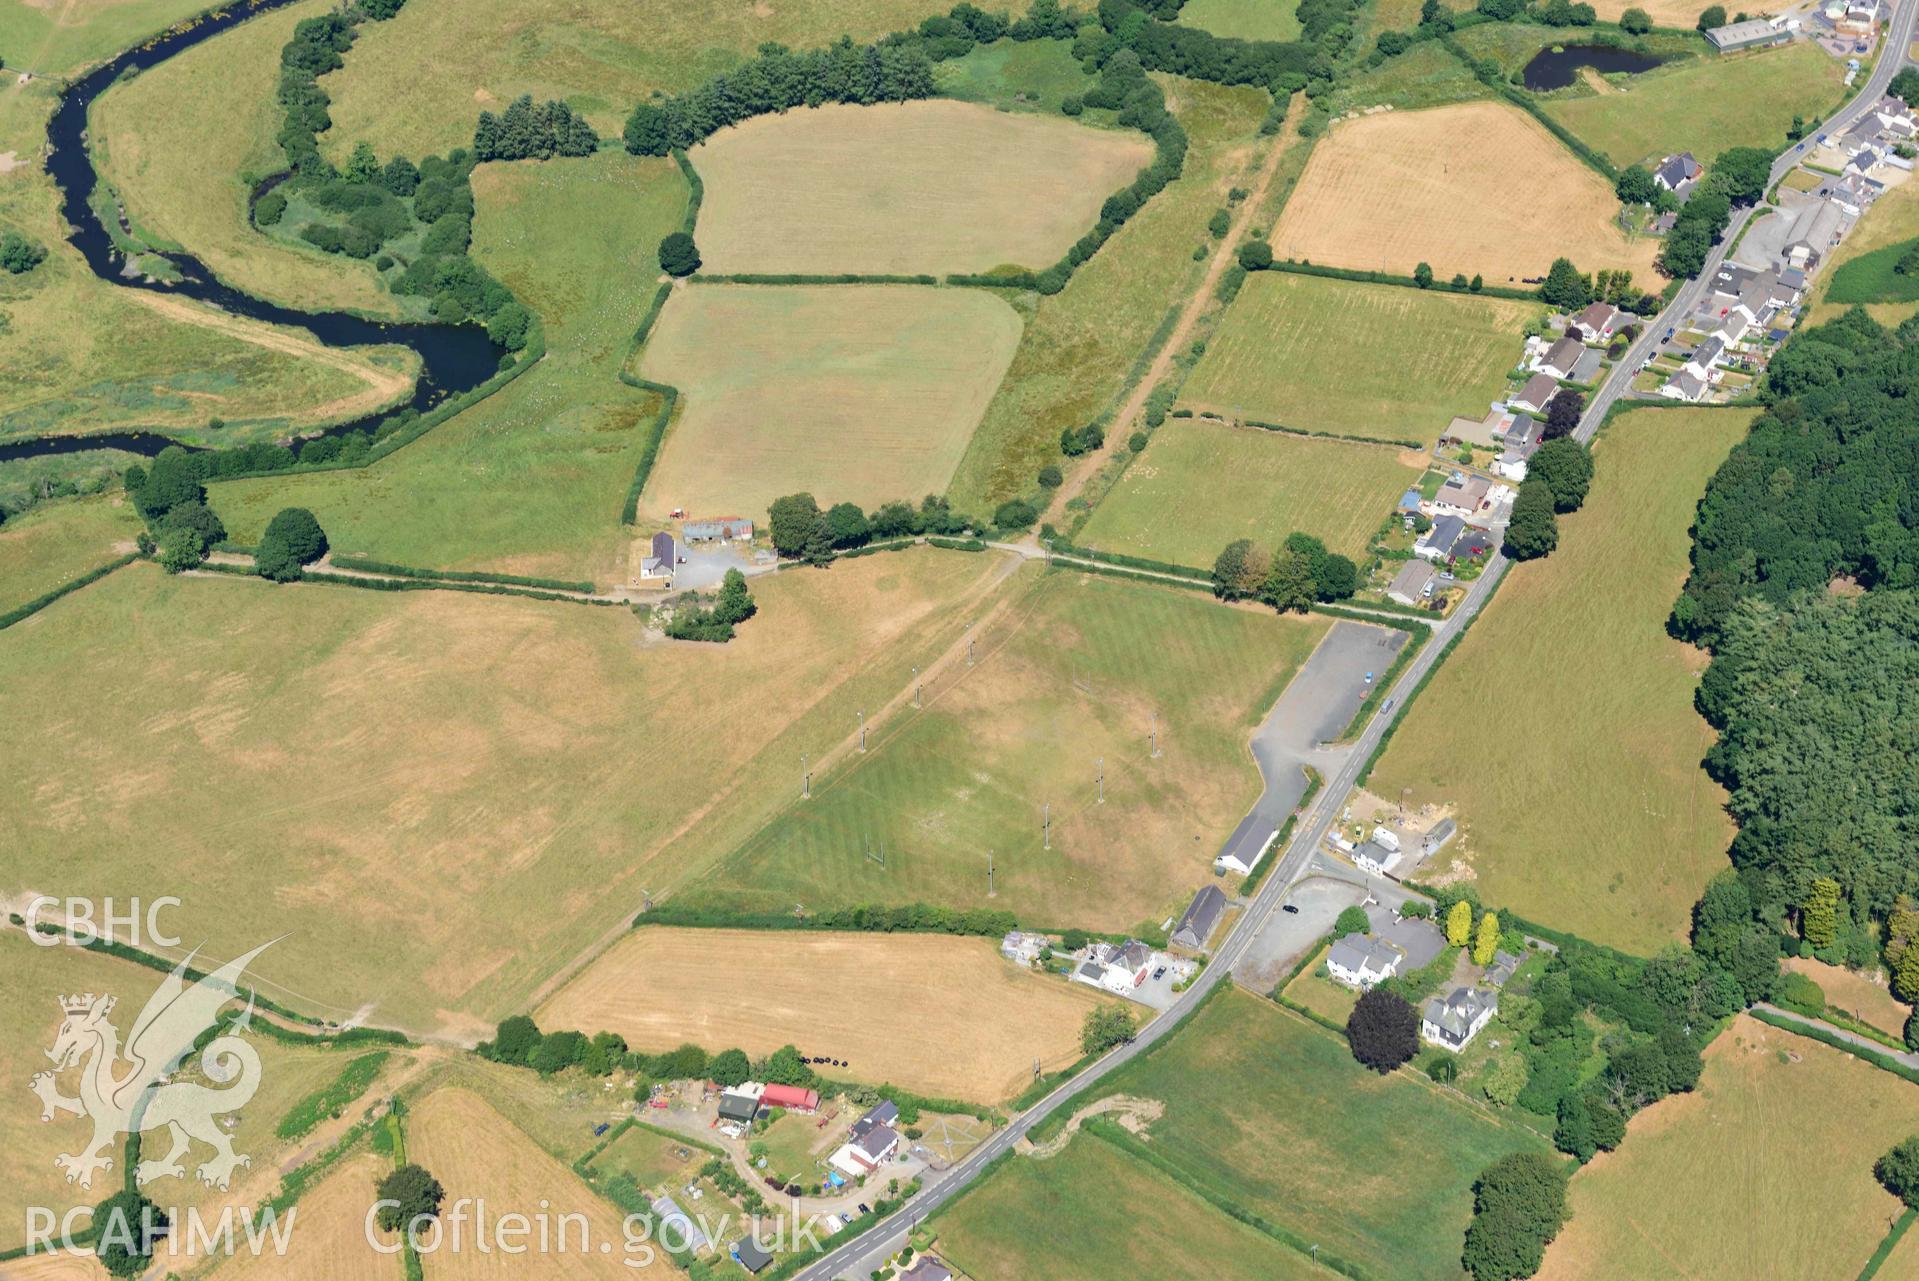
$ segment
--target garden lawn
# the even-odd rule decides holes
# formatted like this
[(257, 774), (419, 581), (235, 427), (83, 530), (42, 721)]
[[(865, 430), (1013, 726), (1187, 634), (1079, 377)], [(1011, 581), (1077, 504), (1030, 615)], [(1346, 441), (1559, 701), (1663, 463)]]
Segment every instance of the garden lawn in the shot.
[(1218, 36), (1248, 40), (1291, 41), (1300, 39), (1302, 29), (1293, 0), (1190, 0), (1179, 10), (1179, 21), (1183, 25), (1199, 28)]
[(684, 404), (643, 494), (642, 512), (660, 519), (676, 508), (698, 515), (741, 514), (761, 519), (776, 496), (811, 491), (824, 506), (847, 500), (869, 509), (889, 499), (917, 500), (945, 489), (1020, 340), (1021, 316), (993, 292), (910, 285), (701, 285), (680, 288), (670, 299), (639, 361), (643, 378), (680, 388)]
[[(923, 711), (906, 706), (870, 731), (870, 750), (829, 775), (814, 774), (812, 800), (791, 805), (689, 894), (690, 901), (769, 911), (875, 903), (921, 902), (1011, 910), (1023, 920), (1124, 931), (1182, 908), (1221, 842), (1261, 789), (1247, 747), (1249, 733), (1326, 630), (1325, 621), (1222, 608), (1203, 593), (1061, 571), (1028, 574), (1000, 616), (976, 626), (976, 664), (959, 663), (928, 680)], [(1050, 849), (1043, 848), (1042, 807), (1050, 805)], [(996, 897), (988, 897), (988, 852), (993, 853)], [(1160, 756), (1148, 754), (1156, 714)], [(1104, 803), (1096, 792), (1103, 759)]]
[(610, 152), (586, 160), (482, 166), (473, 176), (477, 204), (473, 255), (544, 320), (548, 354), (508, 386), (372, 467), (224, 482), (212, 487), (212, 501), (238, 542), (252, 543), (278, 509), (301, 505), (315, 512), (335, 550), (439, 569), (476, 569), (608, 582), (624, 579), (631, 534), (620, 525), (622, 505), (660, 407), (657, 396), (619, 383), (621, 365), (656, 290), (658, 240), (683, 219), (687, 186), (673, 162)]
[(1541, 1281), (1577, 1281), (1678, 1275), (1700, 1281), (1778, 1281), (1815, 1276), (1849, 1278), (1857, 1275), (1904, 1207), (1872, 1178), (1871, 1165), (1886, 1149), (1919, 1130), (1919, 1094), (1910, 1083), (1828, 1046), (1741, 1016), (1707, 1048), (1705, 1072), (1696, 1091), (1672, 1096), (1635, 1116), (1617, 1153), (1603, 1154), (1573, 1178), (1570, 1191), (1571, 1220), (1547, 1253)]
[(1018, 1156), (998, 1168), (931, 1221), (938, 1238), (933, 1251), (973, 1277), (987, 1279), (1044, 1277), (1067, 1281), (1102, 1281), (1127, 1276), (1182, 1281), (1330, 1281), (1335, 1275), (1276, 1239), (1234, 1219), (1170, 1177), (1093, 1134), (1080, 1134), (1058, 1155), (1041, 1160)]
[[(316, 583), (276, 586), (252, 578), (165, 575), (154, 566), (131, 565), (0, 634), (0, 771), (17, 797), (0, 857), (0, 884), (100, 897), (179, 896), (177, 933), (219, 959), (285, 933), (256, 966), (265, 995), (337, 1019), (372, 1004), (380, 1020), (477, 1040), (503, 1015), (526, 1009), (540, 984), (655, 896), (670, 892), (763, 825), (798, 787), (797, 762), (847, 750), (857, 710), (875, 711), (958, 639), (1013, 563), (1003, 557), (919, 549), (754, 580), (758, 613), (728, 646), (646, 641), (640, 621), (625, 609), (441, 591), (391, 594)], [(699, 786), (656, 787), (685, 766), (686, 726), (734, 725), (703, 749)], [(274, 851), (272, 877), (251, 876), (260, 849)], [(76, 880), (73, 850), (87, 850), (85, 876)]]
[(1328, 949), (1322, 948), (1316, 956), (1283, 991), (1287, 998), (1323, 1017), (1341, 1024), (1346, 1022), (1357, 1002), (1358, 993), (1319, 972), (1324, 968)]
[(1374, 534), (1401, 494), (1421, 478), (1424, 456), (1394, 447), (1314, 438), (1195, 419), (1171, 419), (1154, 432), (1144, 454), (1133, 461), (1096, 509), (1078, 539), (1088, 547), (1206, 569), (1228, 541), (1243, 537), (1270, 549), (1298, 530), (1320, 538), (1334, 551), (1361, 560)]
[(1542, 1139), (1407, 1071), (1381, 1076), (1357, 1064), (1343, 1038), (1265, 1000), (1232, 989), (1214, 999), (1179, 1033), (1099, 1084), (1099, 1092), (1163, 1100), (1166, 1114), (1147, 1129), (1148, 1145), (1197, 1182), (1375, 1277), (1411, 1281), (1457, 1281), (1464, 1232), (1472, 1211), (1471, 1182), (1495, 1159), (1512, 1151), (1545, 1149)]
[(1152, 161), (1151, 140), (1134, 130), (1092, 128), (1057, 115), (1003, 112), (978, 103), (932, 100), (864, 106), (836, 104), (761, 116), (720, 131), (688, 153), (705, 186), (696, 233), (706, 271), (816, 274), (987, 272), (1009, 264), (1037, 271), (1051, 266), (1098, 220), (1101, 203)]
[[(595, 1177), (603, 1178), (618, 1173), (627, 1173), (639, 1188), (649, 1191), (662, 1185), (682, 1183), (704, 1163), (708, 1154), (685, 1141), (637, 1124), (627, 1129), (590, 1164)], [(675, 1154), (685, 1150), (691, 1155), (684, 1159)]]
[(0, 525), (0, 614), (21, 606), (131, 551), (133, 541), (144, 526), (130, 505), (117, 495), (50, 503)]
[(1035, 302), (1011, 364), (970, 443), (950, 488), (951, 501), (961, 510), (988, 513), (1006, 499), (1037, 493), (1036, 475), (1045, 464), (1060, 462), (1059, 439), (1063, 428), (1080, 426), (1113, 407), (1127, 384), (1131, 368), (1204, 270), (1192, 252), (1206, 241), (1206, 222), (1235, 185), (1245, 185), (1262, 153), (1252, 143), (1271, 99), (1265, 92), (1161, 76), (1171, 108), (1190, 137), (1182, 176), (1148, 203), (1078, 270), (1061, 293)]
[(1795, 115), (1809, 121), (1830, 111), (1842, 97), (1843, 64), (1809, 41), (1797, 41), (1780, 48), (1738, 54), (1695, 58), (1629, 78), (1610, 91), (1546, 102), (1546, 112), (1617, 165), (1655, 164), (1665, 155), (1688, 150), (1707, 163), (1730, 147), (1753, 146), (1774, 150), (1786, 144), (1786, 133)]
[(1269, 422), (1300, 430), (1425, 444), (1435, 441), (1455, 414), (1482, 418), (1505, 388), (1507, 374), (1519, 363), (1526, 323), (1542, 314), (1538, 304), (1270, 271), (1250, 276), (1181, 392), (1180, 404), (1233, 418)]
[[(1711, 875), (1724, 866), (1733, 828), (1723, 811), (1724, 793), (1698, 765), (1715, 736), (1693, 707), (1693, 691), (1707, 656), (1667, 637), (1664, 623), (1687, 571), (1691, 522), (1705, 483), (1752, 421), (1746, 410), (1639, 410), (1617, 417), (1598, 440), (1592, 492), (1580, 513), (1561, 518), (1559, 547), (1549, 558), (1513, 567), (1495, 599), (1405, 715), (1367, 786), (1377, 795), (1458, 805), (1462, 837), (1441, 860), (1464, 860), (1484, 901), (1592, 940), (1646, 955), (1687, 933), (1691, 908)], [(1492, 735), (1490, 752), (1462, 751), (1462, 727), (1481, 726)]]

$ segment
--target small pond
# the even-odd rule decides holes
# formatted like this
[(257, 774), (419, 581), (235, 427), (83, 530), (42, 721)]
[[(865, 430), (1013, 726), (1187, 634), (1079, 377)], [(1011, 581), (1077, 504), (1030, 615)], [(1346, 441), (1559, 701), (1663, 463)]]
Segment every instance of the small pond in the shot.
[(1665, 60), (1657, 56), (1611, 46), (1588, 44), (1543, 49), (1523, 69), (1523, 84), (1529, 91), (1542, 92), (1567, 88), (1576, 84), (1580, 69), (1591, 68), (1602, 74), (1644, 72), (1660, 65)]

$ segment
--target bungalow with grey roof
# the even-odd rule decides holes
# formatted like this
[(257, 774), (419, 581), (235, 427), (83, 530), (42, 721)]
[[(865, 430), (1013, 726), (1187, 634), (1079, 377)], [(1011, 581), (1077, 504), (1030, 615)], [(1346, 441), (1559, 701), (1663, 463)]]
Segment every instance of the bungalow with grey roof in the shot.
[(1676, 194), (1688, 190), (1703, 172), (1703, 168), (1690, 152), (1683, 152), (1665, 157), (1654, 170), (1653, 176), (1656, 185)]
[(1387, 586), (1385, 593), (1387, 599), (1406, 606), (1416, 606), (1430, 598), (1434, 592), (1438, 577), (1437, 571), (1423, 559), (1413, 558), (1405, 562)]
[(1665, 398), (1677, 400), (1687, 403), (1696, 403), (1703, 399), (1708, 389), (1706, 383), (1688, 370), (1681, 370), (1659, 388), (1659, 395)]
[(1508, 402), (1512, 406), (1530, 413), (1542, 413), (1559, 388), (1557, 380), (1545, 373), (1535, 373)]
[(1555, 342), (1540, 355), (1534, 365), (1534, 369), (1559, 380), (1570, 379), (1579, 359), (1587, 350), (1583, 344), (1574, 338), (1566, 337)]
[(1501, 443), (1508, 449), (1530, 452), (1542, 442), (1544, 428), (1541, 422), (1528, 414), (1517, 414), (1501, 429)]
[(1442, 516), (1435, 519), (1430, 529), (1415, 542), (1414, 552), (1417, 557), (1442, 564), (1450, 557), (1453, 544), (1460, 536), (1466, 525), (1463, 520), (1454, 516)]

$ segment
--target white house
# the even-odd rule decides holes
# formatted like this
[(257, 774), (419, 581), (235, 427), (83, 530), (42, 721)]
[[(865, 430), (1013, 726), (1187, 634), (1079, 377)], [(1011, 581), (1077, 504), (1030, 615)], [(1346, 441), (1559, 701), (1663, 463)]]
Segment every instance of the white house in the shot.
[(1711, 381), (1711, 372), (1723, 356), (1726, 344), (1716, 336), (1709, 336), (1697, 345), (1683, 366), (1683, 370), (1703, 382)]
[(1464, 519), (1448, 515), (1436, 518), (1429, 530), (1416, 541), (1413, 549), (1416, 556), (1435, 563), (1446, 562), (1452, 554), (1452, 548), (1465, 529)]
[(1608, 303), (1595, 301), (1573, 318), (1573, 323), (1591, 339), (1603, 342), (1609, 339), (1628, 322), (1628, 314)]
[(1570, 380), (1580, 360), (1587, 353), (1584, 345), (1573, 338), (1567, 337), (1557, 341), (1539, 355), (1532, 367), (1535, 371), (1548, 375), (1556, 380)]
[(641, 579), (663, 579), (669, 587), (677, 565), (677, 550), (674, 538), (670, 533), (660, 531), (652, 536), (648, 552), (642, 559), (640, 574)]
[(1073, 980), (1129, 997), (1145, 979), (1151, 967), (1151, 953), (1143, 943), (1130, 939), (1119, 945), (1102, 942), (1092, 944), (1085, 959), (1074, 971)]
[(1498, 1007), (1497, 991), (1460, 987), (1444, 998), (1434, 997), (1427, 1002), (1422, 1013), (1421, 1037), (1429, 1043), (1454, 1051), (1462, 1050), (1493, 1017)]
[(1351, 933), (1334, 943), (1328, 951), (1326, 962), (1331, 977), (1350, 987), (1369, 989), (1379, 982), (1395, 973), (1403, 957), (1399, 950), (1384, 941), (1371, 939), (1361, 933)]
[(1665, 398), (1677, 400), (1687, 403), (1696, 403), (1703, 399), (1708, 389), (1705, 381), (1688, 371), (1682, 370), (1659, 388), (1659, 395)]
[(1508, 449), (1499, 454), (1489, 468), (1497, 476), (1517, 484), (1525, 481), (1529, 468), (1527, 453), (1518, 450)]
[(1379, 842), (1378, 833), (1380, 829), (1376, 829), (1374, 838), (1356, 847), (1352, 853), (1353, 862), (1363, 870), (1376, 875), (1385, 875), (1399, 862), (1402, 853), (1395, 847), (1389, 848)]
[(883, 1101), (856, 1121), (850, 1132), (848, 1141), (829, 1157), (829, 1164), (851, 1178), (861, 1177), (879, 1168), (897, 1152), (901, 1141), (900, 1135), (893, 1127), (899, 1116), (897, 1106), (890, 1101)]

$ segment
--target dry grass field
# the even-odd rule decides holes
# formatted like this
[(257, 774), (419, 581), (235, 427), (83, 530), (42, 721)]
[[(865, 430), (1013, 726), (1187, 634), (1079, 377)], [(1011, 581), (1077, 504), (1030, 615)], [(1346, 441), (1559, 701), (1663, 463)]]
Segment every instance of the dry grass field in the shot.
[(1298, 429), (1431, 444), (1454, 415), (1482, 416), (1505, 388), (1506, 374), (1519, 363), (1526, 323), (1542, 313), (1539, 304), (1272, 272), (1250, 276), (1181, 391), (1180, 404), (1232, 417), (1271, 422)]
[(1152, 144), (1136, 131), (1094, 129), (1060, 117), (1002, 112), (974, 103), (936, 100), (866, 106), (832, 105), (754, 118), (719, 133), (689, 153), (706, 187), (696, 231), (706, 271), (834, 274), (983, 272), (1009, 263), (1035, 270), (1050, 266), (1098, 219), (1101, 203), (1152, 160)]
[(1901, 1036), (1911, 1009), (1896, 998), (1885, 985), (1855, 971), (1809, 958), (1790, 956), (1785, 959), (1786, 968), (1811, 978), (1824, 992), (1828, 1008), (1840, 1011), (1893, 1036)]
[(939, 8), (922, 0), (812, 0), (806, 3), (751, 3), (746, 0), (679, 0), (638, 17), (629, 6), (584, 0), (462, 0), (406, 6), (394, 19), (365, 27), (344, 69), (324, 78), (335, 128), (323, 137), (323, 146), (342, 160), (359, 139), (370, 141), (382, 156), (400, 153), (414, 157), (470, 144), (479, 111), (498, 110), (523, 93), (541, 100), (564, 98), (606, 137), (616, 138), (632, 105), (656, 91), (671, 93), (691, 88), (740, 62), (769, 40), (798, 50), (826, 45), (845, 34), (860, 42), (912, 27)]
[(1572, 1219), (1548, 1251), (1541, 1281), (1603, 1281), (1676, 1276), (1698, 1281), (1788, 1281), (1806, 1277), (1855, 1277), (1904, 1207), (1872, 1178), (1871, 1165), (1888, 1147), (1919, 1130), (1919, 1095), (1908, 1082), (1841, 1052), (1742, 1016), (1706, 1050), (1706, 1071), (1696, 1092), (1672, 1096), (1635, 1117), (1618, 1152), (1598, 1156), (1570, 1184)]
[(643, 494), (642, 512), (659, 518), (675, 507), (698, 513), (739, 513), (762, 519), (772, 498), (799, 491), (813, 492), (823, 506), (849, 500), (864, 506), (944, 491), (1020, 340), (1021, 318), (1002, 299), (983, 291), (907, 286), (693, 286), (680, 289), (669, 301), (641, 358), (642, 376), (680, 388), (685, 400)]
[(116, 495), (57, 503), (34, 509), (0, 526), (0, 613), (26, 603), (132, 550), (132, 545), (143, 525), (130, 504)]
[[(1667, 637), (1664, 623), (1687, 571), (1691, 521), (1707, 480), (1750, 424), (1749, 412), (1636, 410), (1612, 421), (1595, 449), (1596, 477), (1583, 511), (1561, 519), (1559, 548), (1550, 558), (1514, 567), (1491, 605), (1410, 709), (1367, 786), (1377, 795), (1458, 806), (1463, 839), (1448, 855), (1467, 862), (1485, 902), (1644, 955), (1687, 932), (1692, 907), (1709, 876), (1724, 866), (1733, 829), (1723, 810), (1724, 794), (1698, 766), (1715, 735), (1693, 708), (1693, 690), (1707, 656)], [(1485, 730), (1487, 751), (1462, 750), (1462, 726)]]
[(1333, 551), (1359, 558), (1401, 492), (1418, 481), (1425, 468), (1422, 454), (1392, 447), (1319, 439), (1195, 419), (1173, 419), (1154, 432), (1147, 447), (1100, 502), (1077, 541), (1097, 549), (1205, 568), (1229, 541), (1244, 537), (1270, 549), (1296, 529), (1320, 537)]
[(554, 1159), (478, 1096), (461, 1088), (436, 1090), (415, 1106), (408, 1123), (408, 1157), (429, 1168), (446, 1189), (449, 1206), (462, 1197), (484, 1202), (489, 1219), (514, 1212), (548, 1224), (550, 1250), (537, 1250), (537, 1235), (524, 1239), (525, 1251), (512, 1255), (497, 1247), (489, 1254), (477, 1249), (472, 1229), (458, 1242), (447, 1232), (438, 1251), (423, 1251), (424, 1271), (436, 1281), (458, 1281), (505, 1276), (537, 1281), (611, 1281), (624, 1277), (665, 1277), (679, 1275), (664, 1255), (653, 1250), (627, 1252), (621, 1212), (592, 1192), (565, 1165)]
[[(371, 1002), (375, 1018), (475, 1034), (525, 1002), (539, 982), (654, 895), (686, 881), (761, 826), (798, 786), (797, 763), (845, 747), (859, 709), (876, 712), (987, 608), (1010, 564), (1005, 558), (926, 549), (754, 580), (759, 614), (727, 647), (647, 641), (627, 610), (437, 592), (394, 595), (232, 578), (166, 577), (153, 567), (131, 566), (0, 635), (0, 719), (13, 727), (0, 756), (16, 805), (0, 861), (0, 886), (183, 898), (179, 933), (222, 957), (288, 932), (260, 962), (265, 991), (337, 1017)], [(689, 776), (685, 735), (692, 726), (750, 726), (752, 732), (715, 734)], [(252, 853), (276, 851), (271, 883), (252, 880)], [(74, 848), (90, 853), (85, 886), (71, 880)]]
[[(1006, 593), (1003, 613), (973, 629), (975, 658), (928, 677), (921, 710), (908, 705), (870, 728), (870, 751), (829, 772), (815, 771), (811, 800), (792, 803), (687, 891), (688, 901), (772, 912), (865, 904), (921, 902), (1012, 910), (1024, 920), (1120, 931), (1154, 926), (1184, 908), (1222, 841), (1261, 789), (1248, 748), (1249, 734), (1326, 631), (1326, 620), (1226, 608), (1185, 589), (1080, 574), (1032, 570)], [(1152, 756), (1149, 736), (1157, 723), (1159, 756)], [(1043, 812), (1050, 812), (1050, 848), (1042, 826)], [(995, 879), (989, 896), (988, 853)]]
[(41, 1255), (0, 1263), (0, 1281), (108, 1281), (109, 1273), (88, 1253), (56, 1253), (49, 1255)]
[[(1608, 184), (1516, 107), (1480, 101), (1414, 112), (1393, 112), (1340, 122), (1319, 142), (1271, 240), (1276, 256), (1338, 266), (1410, 274), (1421, 260), (1439, 276), (1483, 274), (1489, 284), (1518, 286), (1523, 279), (1542, 277), (1555, 257), (1570, 256), (1581, 269), (1626, 268), (1650, 286), (1658, 241), (1629, 238), (1610, 221), (1617, 204)], [(1511, 188), (1514, 173), (1527, 174), (1526, 195), (1519, 199)]]
[(398, 304), (379, 282), (371, 264), (273, 242), (250, 227), (246, 202), (250, 185), (284, 166), (283, 154), (274, 140), (282, 121), (275, 99), (281, 52), (298, 21), (328, 11), (328, 0), (307, 0), (248, 21), (110, 90), (94, 106), (90, 137), (97, 165), (126, 202), (135, 224), (194, 253), (223, 281), (260, 296), (304, 306), (362, 309), (384, 315), (397, 315)]
[[(406, 1268), (398, 1253), (380, 1253), (367, 1241), (366, 1228), (369, 1212), (377, 1197), (376, 1184), (393, 1167), (387, 1159), (365, 1152), (344, 1161), (296, 1202), (289, 1247), (283, 1256), (268, 1252), (255, 1256), (242, 1248), (232, 1259), (216, 1267), (218, 1281), (402, 1281)], [(397, 1245), (398, 1235), (382, 1234), (384, 1245)]]
[[(1000, 957), (992, 940), (935, 935), (791, 933), (650, 927), (636, 929), (535, 1013), (541, 1027), (618, 1032), (635, 1048), (658, 1053), (689, 1041), (716, 1049), (734, 1045), (757, 1057), (791, 1042), (804, 1053), (846, 1060), (845, 1075), (867, 1083), (891, 1083), (924, 1095), (997, 1103), (1027, 1085), (1036, 1056), (1048, 1071), (1076, 1060), (1081, 1022), (1098, 1001), (1092, 989), (1020, 970)], [(920, 1030), (903, 1036), (902, 1019)]]

